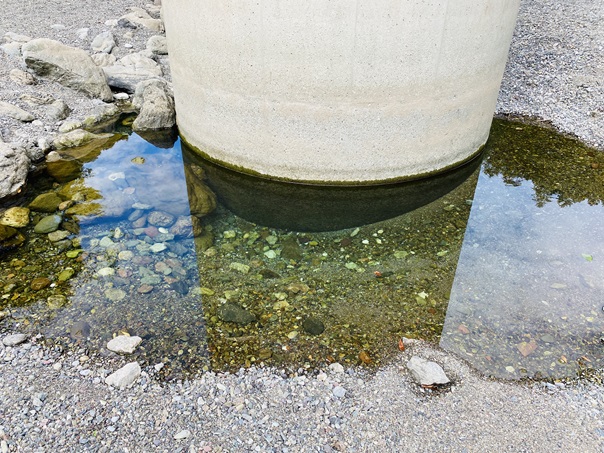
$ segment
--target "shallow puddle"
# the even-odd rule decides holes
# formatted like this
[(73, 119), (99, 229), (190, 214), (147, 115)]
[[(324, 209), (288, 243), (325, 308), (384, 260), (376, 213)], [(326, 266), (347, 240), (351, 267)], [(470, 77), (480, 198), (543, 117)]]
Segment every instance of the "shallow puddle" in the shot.
[[(28, 237), (23, 245), (9, 250), (10, 242), (0, 242), (0, 308), (4, 313), (3, 325), (41, 333), (62, 347), (81, 346), (107, 354), (106, 341), (121, 332), (144, 338), (133, 357), (146, 364), (163, 363), (162, 373), (165, 378), (185, 377), (202, 369), (233, 369), (263, 363), (292, 369), (336, 362), (377, 366), (398, 350), (398, 339), (403, 336), (433, 340), (463, 356), (485, 373), (508, 378), (575, 375), (582, 367), (602, 367), (604, 228), (604, 155), (544, 129), (496, 119), (483, 164), (459, 186), (437, 200), (408, 213), (370, 225), (329, 232), (298, 232), (261, 226), (234, 215), (219, 202), (230, 199), (212, 167), (200, 162), (180, 145), (153, 140), (166, 148), (158, 148), (134, 134), (104, 145), (110, 148), (70, 156), (70, 165), (82, 174), (61, 176), (61, 183), (41, 177), (30, 191), (10, 204), (27, 207), (39, 193), (56, 194), (59, 202), (75, 199), (75, 204), (32, 209), (30, 225), (17, 229)], [(60, 215), (54, 232), (36, 233), (32, 230), (44, 216)], [(271, 203), (273, 216), (288, 213), (287, 197)], [(219, 201), (216, 208), (206, 183), (216, 191)]]

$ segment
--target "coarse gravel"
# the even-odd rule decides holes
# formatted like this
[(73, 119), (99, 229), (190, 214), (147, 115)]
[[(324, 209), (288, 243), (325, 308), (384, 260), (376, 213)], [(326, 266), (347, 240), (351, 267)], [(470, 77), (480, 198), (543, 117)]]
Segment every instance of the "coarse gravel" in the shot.
[[(107, 355), (101, 357), (86, 350), (63, 352), (42, 345), (43, 339), (34, 337), (14, 347), (0, 343), (0, 451), (46, 452), (79, 451), (103, 452), (258, 451), (293, 452), (317, 451), (378, 452), (398, 451), (421, 452), (595, 452), (604, 451), (604, 387), (585, 378), (571, 383), (512, 383), (483, 378), (455, 356), (423, 342), (412, 342), (390, 364), (371, 374), (361, 368), (342, 369), (336, 365), (317, 371), (288, 375), (277, 369), (252, 368), (235, 374), (204, 373), (194, 380), (171, 383), (158, 382), (153, 364), (143, 366), (142, 376), (130, 389), (116, 390), (103, 383), (106, 376), (130, 361), (127, 356)], [(604, 51), (604, 3), (591, 0), (524, 0), (497, 108), (497, 113), (530, 116), (575, 135), (590, 144), (604, 150)], [(78, 41), (76, 30), (88, 26), (90, 39), (105, 29), (105, 20), (121, 17), (128, 6), (144, 6), (135, 0), (67, 1), (0, 0), (0, 36), (9, 31), (37, 37), (49, 37), (84, 48), (86, 43)], [(404, 366), (413, 354), (440, 363), (454, 384), (440, 392), (419, 389)], [(50, 93), (65, 100), (79, 115), (95, 103), (55, 84), (43, 83), (26, 89)], [(11, 84), (7, 74), (16, 64), (0, 51), (0, 100), (15, 102), (22, 87)], [(0, 133), (5, 141), (25, 140), (42, 133), (33, 126), (0, 121)], [(18, 332), (19, 326), (0, 320), (0, 338)], [(141, 49), (148, 35), (137, 32), (134, 44)], [(66, 28), (51, 26), (60, 23)]]

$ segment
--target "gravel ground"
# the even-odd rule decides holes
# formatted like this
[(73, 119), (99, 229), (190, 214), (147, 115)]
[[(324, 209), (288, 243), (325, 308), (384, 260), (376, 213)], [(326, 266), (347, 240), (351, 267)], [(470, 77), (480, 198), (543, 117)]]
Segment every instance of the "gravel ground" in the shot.
[(526, 116), (548, 121), (558, 130), (575, 135), (588, 144), (604, 150), (604, 3), (599, 1), (579, 0), (566, 1), (548, 0), (524, 0), (521, 4), (519, 19), (511, 47), (509, 59), (500, 92), (497, 108), (498, 113)]
[[(127, 358), (88, 356), (84, 349), (77, 353), (62, 353), (43, 347), (33, 338), (16, 347), (0, 346), (0, 451), (193, 451), (352, 451), (480, 451), (591, 452), (604, 451), (604, 388), (584, 379), (571, 384), (509, 383), (484, 379), (455, 357), (425, 343), (414, 343), (389, 365), (370, 375), (359, 369), (339, 370), (337, 366), (318, 372), (289, 377), (274, 369), (252, 369), (229, 375), (206, 374), (185, 383), (161, 384), (154, 379), (154, 366), (145, 367), (140, 380), (127, 390), (115, 390), (103, 384), (105, 376), (127, 362)], [(498, 106), (498, 113), (527, 115), (549, 122), (564, 132), (573, 133), (588, 143), (604, 149), (604, 84), (604, 4), (591, 0), (527, 0), (523, 3)], [(128, 6), (139, 6), (143, 3), (132, 0), (34, 2), (30, 0), (0, 0), (0, 36), (9, 31), (40, 37), (45, 36), (83, 47), (87, 44), (78, 40), (76, 30), (88, 26), (90, 39), (105, 28), (105, 20), (119, 18)], [(421, 391), (413, 382), (404, 365), (413, 353), (440, 363), (454, 383), (446, 392)], [(5, 141), (29, 140), (52, 130), (56, 125), (27, 126), (4, 120), (0, 122), (0, 132)], [(95, 104), (53, 84), (41, 83), (26, 90), (51, 93), (71, 105), (76, 117)], [(7, 74), (17, 63), (0, 52), (0, 99), (14, 102), (25, 88), (12, 84)], [(139, 48), (148, 36), (142, 31), (131, 38)], [(0, 322), (0, 331), (19, 327)], [(65, 28), (50, 26), (61, 22)]]

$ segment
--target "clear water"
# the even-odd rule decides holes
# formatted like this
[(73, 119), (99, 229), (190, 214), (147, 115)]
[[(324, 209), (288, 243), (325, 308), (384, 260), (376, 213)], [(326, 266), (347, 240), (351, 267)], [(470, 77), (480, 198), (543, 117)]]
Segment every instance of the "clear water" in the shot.
[[(126, 332), (144, 338), (133, 358), (147, 364), (164, 363), (163, 376), (168, 379), (189, 375), (203, 369), (235, 369), (257, 363), (291, 368), (311, 367), (332, 361), (376, 367), (397, 352), (400, 336), (425, 338), (461, 355), (487, 374), (509, 378), (572, 376), (585, 367), (602, 367), (604, 228), (602, 154), (546, 130), (518, 123), (496, 121), (483, 164), (464, 183), (435, 201), (406, 214), (370, 225), (329, 232), (297, 232), (254, 224), (231, 213), (219, 202), (213, 213), (201, 216), (192, 180), (200, 175), (192, 157), (177, 142), (171, 148), (157, 148), (134, 133), (83, 160), (81, 179), (61, 184), (40, 177), (34, 188), (10, 204), (26, 205), (40, 192), (79, 193), (77, 223), (67, 214), (60, 228), (69, 232), (68, 238), (50, 243), (46, 234), (32, 233), (33, 225), (45, 214), (32, 212), (32, 225), (21, 230), (30, 237), (23, 246), (0, 254), (0, 326), (43, 333), (51, 343), (110, 354), (104, 346), (113, 335)], [(163, 227), (150, 225), (148, 215), (156, 211), (182, 219), (176, 236), (169, 221)], [(252, 322), (236, 323), (223, 311), (225, 306), (237, 306)], [(53, 284), (41, 289), (32, 289), (33, 278), (46, 277)], [(308, 319), (325, 327), (320, 334), (309, 333)], [(59, 277), (68, 267), (74, 274), (63, 282)], [(194, 236), (191, 209), (196, 215)]]

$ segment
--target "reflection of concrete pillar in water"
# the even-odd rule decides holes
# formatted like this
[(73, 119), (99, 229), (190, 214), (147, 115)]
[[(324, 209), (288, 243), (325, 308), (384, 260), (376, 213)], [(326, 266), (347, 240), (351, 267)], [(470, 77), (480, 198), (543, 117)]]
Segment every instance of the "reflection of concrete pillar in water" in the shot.
[(175, 0), (163, 4), (180, 132), (188, 143), (213, 160), (247, 172), (287, 180), (327, 183), (382, 182), (428, 175), (458, 165), (476, 154), (486, 141), (518, 9), (519, 0), (458, 0), (452, 3), (434, 0), (379, 0), (375, 1), (321, 0), (312, 2), (289, 0), (260, 0), (252, 2), (228, 0)]

